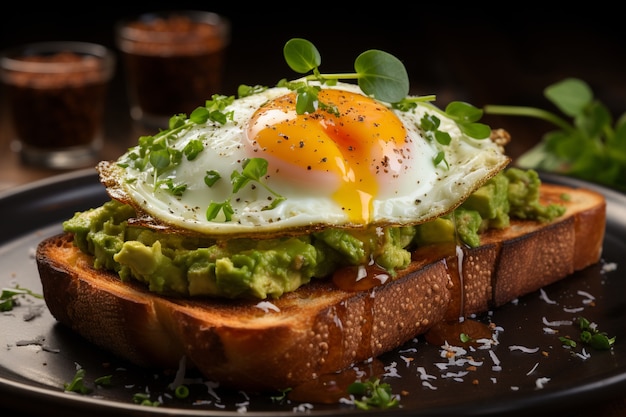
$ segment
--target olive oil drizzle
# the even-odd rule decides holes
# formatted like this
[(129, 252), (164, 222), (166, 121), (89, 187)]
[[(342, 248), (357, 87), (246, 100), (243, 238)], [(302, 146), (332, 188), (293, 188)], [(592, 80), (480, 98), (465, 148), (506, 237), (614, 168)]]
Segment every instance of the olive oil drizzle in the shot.
[[(477, 345), (477, 341), (483, 339), (488, 339), (492, 337), (492, 331), (489, 326), (476, 320), (466, 317), (465, 309), (466, 297), (466, 286), (464, 266), (465, 256), (464, 244), (460, 237), (457, 226), (454, 213), (451, 217), (453, 224), (454, 236), (454, 240), (453, 244), (448, 246), (450, 248), (444, 250), (444, 257), (447, 271), (453, 282), (453, 288), (458, 289), (458, 309), (449, 313), (447, 319), (435, 324), (423, 335), (429, 344), (440, 346), (447, 344), (459, 346), (464, 346)], [(466, 337), (462, 339), (462, 335)]]

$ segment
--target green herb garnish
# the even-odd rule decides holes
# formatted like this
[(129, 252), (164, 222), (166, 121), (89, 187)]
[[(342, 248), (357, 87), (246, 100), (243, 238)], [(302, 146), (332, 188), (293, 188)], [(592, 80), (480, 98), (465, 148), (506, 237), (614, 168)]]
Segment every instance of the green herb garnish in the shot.
[[(231, 198), (244, 186), (252, 181), (260, 185), (276, 197), (272, 201), (269, 205), (263, 208), (263, 210), (268, 210), (276, 207), (281, 202), (285, 200), (285, 198), (272, 190), (262, 179), (267, 174), (268, 161), (262, 158), (251, 158), (243, 161), (243, 168), (241, 172), (235, 170), (231, 174), (232, 193), (230, 197), (221, 203), (212, 202), (207, 209), (206, 214), (206, 218), (210, 221), (216, 218), (219, 213), (222, 212), (227, 222), (231, 220), (234, 213), (231, 203)], [(214, 171), (207, 171), (205, 178), (205, 182), (210, 188), (219, 178), (219, 174)]]
[(613, 346), (616, 338), (614, 337), (609, 338), (605, 332), (601, 332), (594, 323), (583, 317), (579, 317), (577, 320), (578, 325), (581, 332), (580, 337), (582, 342), (589, 345), (595, 349), (600, 350), (608, 350)]
[(281, 403), (287, 400), (288, 399), (288, 395), (292, 388), (288, 388), (279, 391), (279, 394), (273, 396), (269, 396), (273, 403)]
[(189, 388), (185, 385), (180, 384), (182, 385), (177, 386), (175, 390), (174, 391), (176, 398), (180, 399), (184, 399), (188, 397), (190, 392)]
[[(581, 342), (597, 350), (610, 350), (615, 343), (616, 337), (608, 337), (607, 333), (599, 331), (596, 325), (587, 319), (579, 316), (575, 321), (580, 331), (579, 337)], [(563, 345), (570, 347), (576, 347), (578, 342), (568, 337), (559, 337), (559, 339)]]
[(465, 333), (461, 333), (459, 336), (460, 341), (463, 343), (468, 343), (474, 340), (469, 335)]
[(426, 138), (434, 143), (439, 147), (439, 151), (433, 160), (435, 166), (443, 162), (448, 168), (449, 166), (445, 158), (444, 146), (450, 145), (451, 140), (450, 133), (439, 130), (441, 119), (436, 114), (444, 115), (454, 120), (461, 131), (469, 136), (479, 140), (489, 138), (492, 129), (487, 125), (482, 123), (478, 123), (484, 112), (468, 103), (460, 102), (451, 102), (446, 108), (445, 112), (434, 106), (429, 103), (422, 103), (423, 106), (427, 106), (432, 112), (424, 115), (420, 121), (420, 126)]
[(164, 177), (168, 172), (172, 171), (185, 159), (192, 161), (203, 151), (204, 147), (201, 139), (191, 140), (181, 151), (171, 146), (179, 136), (196, 125), (203, 124), (209, 121), (220, 124), (224, 124), (233, 118), (233, 113), (224, 111), (234, 100), (234, 96), (213, 95), (211, 100), (207, 100), (204, 107), (198, 107), (188, 117), (184, 114), (178, 114), (171, 117), (169, 121), (169, 128), (151, 136), (143, 136), (139, 138), (137, 146), (126, 154), (123, 160), (117, 163), (122, 167), (132, 167), (137, 170), (149, 172), (153, 175), (153, 189), (163, 189), (176, 196), (180, 196), (187, 188), (186, 184), (175, 183), (173, 178)]
[[(278, 85), (292, 89), (297, 92), (296, 113), (301, 114), (313, 112), (318, 108), (336, 114), (336, 109), (318, 100), (319, 86), (308, 85), (307, 80), (317, 80), (322, 84), (335, 85), (338, 79), (356, 79), (362, 91), (378, 100), (389, 102), (392, 107), (402, 111), (408, 111), (421, 103), (434, 112), (448, 117), (455, 121), (463, 133), (475, 139), (484, 139), (490, 137), (491, 127), (478, 122), (484, 111), (467, 103), (455, 101), (448, 104), (444, 112), (428, 102), (435, 100), (435, 95), (416, 97), (407, 97), (409, 90), (409, 81), (406, 69), (401, 61), (389, 53), (377, 50), (368, 50), (357, 57), (354, 65), (356, 73), (321, 74), (319, 70), (321, 63), (321, 56), (318, 50), (310, 41), (296, 37), (286, 43), (283, 50), (284, 58), (291, 69), (301, 74), (314, 73), (303, 77), (305, 81), (289, 82), (283, 79)], [(421, 126), (427, 138), (435, 141), (438, 145), (447, 146), (451, 140), (449, 133), (439, 130), (440, 120), (435, 114), (428, 114), (421, 121)], [(435, 166), (443, 162), (448, 167), (444, 150), (440, 149), (433, 162)]]
[(483, 110), (488, 114), (532, 117), (544, 120), (556, 126), (557, 130), (546, 133), (538, 144), (519, 157), (517, 164), (521, 167), (538, 169), (567, 175), (602, 184), (622, 190), (626, 190), (626, 112), (615, 123), (608, 109), (599, 101), (595, 99), (592, 91), (588, 84), (578, 78), (567, 78), (544, 89), (544, 96), (567, 117), (572, 118), (569, 122), (552, 112), (534, 107), (498, 105), (486, 105)]
[(74, 392), (85, 395), (91, 393), (93, 390), (85, 385), (84, 381), (85, 371), (83, 368), (77, 370), (71, 382), (64, 384), (64, 390), (68, 392)]
[(105, 375), (107, 376), (102, 376), (95, 379), (94, 382), (96, 385), (106, 387), (110, 387), (112, 384), (111, 379), (112, 381), (112, 375)]
[[(319, 70), (321, 63), (321, 57), (319, 51), (310, 41), (299, 38), (293, 38), (284, 45), (283, 52), (285, 60), (291, 69), (302, 74), (313, 72), (313, 74), (306, 76), (304, 80), (315, 80), (332, 85), (341, 79), (356, 79), (361, 90), (379, 100), (391, 103), (399, 102), (409, 94), (409, 80), (407, 72), (402, 62), (394, 56), (386, 52), (378, 50), (369, 50), (362, 53), (357, 57), (354, 63), (355, 73), (321, 74)], [(298, 101), (307, 102), (306, 106), (296, 106), (296, 109), (310, 111), (311, 105), (317, 98), (318, 89), (303, 87), (298, 92)]]
[(2, 288), (0, 295), (0, 311), (11, 311), (15, 306), (17, 302), (17, 297), (25, 295), (31, 296), (39, 299), (43, 299), (43, 295), (35, 293), (28, 289), (16, 285), (14, 288)]
[(359, 409), (368, 410), (373, 408), (386, 409), (396, 407), (399, 405), (399, 401), (398, 397), (392, 394), (390, 385), (386, 383), (382, 383), (378, 378), (372, 378), (365, 382), (357, 381), (349, 385), (348, 389), (348, 393), (361, 398), (355, 398), (354, 403)]
[(150, 400), (150, 396), (148, 394), (142, 393), (135, 393), (132, 398), (133, 402), (140, 405), (145, 406), (150, 406), (157, 407), (161, 406), (159, 401), (154, 401)]
[[(76, 372), (71, 382), (64, 384), (64, 390), (68, 392), (74, 392), (85, 395), (94, 391), (85, 384), (85, 376), (86, 372), (83, 368), (79, 368)], [(107, 386), (111, 386), (112, 375), (108, 375), (99, 377), (94, 380), (94, 384), (100, 386), (106, 387)]]

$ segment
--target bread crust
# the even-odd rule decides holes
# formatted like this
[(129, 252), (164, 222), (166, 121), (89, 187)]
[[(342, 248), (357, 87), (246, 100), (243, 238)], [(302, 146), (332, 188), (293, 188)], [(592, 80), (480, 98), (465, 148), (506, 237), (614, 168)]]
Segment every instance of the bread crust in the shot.
[[(508, 229), (490, 231), (482, 236), (482, 245), (477, 248), (464, 248), (461, 258), (446, 247), (428, 247), (417, 250), (409, 267), (399, 272), (399, 278), (366, 291), (352, 292), (339, 289), (329, 280), (317, 280), (275, 300), (265, 309), (256, 301), (203, 298), (193, 300), (161, 296), (147, 291), (141, 284), (121, 281), (114, 274), (92, 268), (92, 259), (73, 245), (71, 234), (62, 234), (45, 239), (37, 248), (36, 258), (47, 306), (55, 318), (91, 342), (141, 366), (176, 369), (184, 355), (189, 366), (197, 367), (207, 378), (238, 389), (266, 390), (288, 388), (382, 354), (425, 332), (436, 323), (491, 309), (545, 286), (599, 261), (604, 237), (606, 204), (602, 195), (589, 190), (542, 184), (541, 201), (565, 203), (567, 210), (563, 216), (550, 223), (514, 220)], [(559, 198), (565, 192), (571, 199), (564, 202)]]

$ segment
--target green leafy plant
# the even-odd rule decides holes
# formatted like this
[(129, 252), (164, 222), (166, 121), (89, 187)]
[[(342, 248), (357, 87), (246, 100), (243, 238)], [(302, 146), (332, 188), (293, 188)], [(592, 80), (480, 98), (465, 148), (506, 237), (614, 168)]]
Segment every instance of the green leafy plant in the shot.
[(595, 98), (590, 86), (582, 80), (575, 78), (568, 78), (544, 88), (544, 96), (562, 113), (571, 120), (566, 120), (553, 112), (535, 107), (496, 105), (488, 105), (483, 108), (486, 114), (533, 117), (555, 124), (557, 130), (546, 133), (538, 144), (522, 155), (516, 162), (521, 168), (532, 168), (571, 176), (601, 184), (621, 190), (626, 190), (626, 112), (614, 123), (611, 114), (605, 105)]
[(398, 397), (392, 394), (390, 385), (386, 383), (382, 383), (378, 378), (372, 378), (366, 381), (356, 381), (348, 386), (348, 393), (355, 396), (354, 402), (358, 409), (369, 410), (373, 408), (381, 409), (385, 409), (397, 407), (399, 405), (399, 401)]

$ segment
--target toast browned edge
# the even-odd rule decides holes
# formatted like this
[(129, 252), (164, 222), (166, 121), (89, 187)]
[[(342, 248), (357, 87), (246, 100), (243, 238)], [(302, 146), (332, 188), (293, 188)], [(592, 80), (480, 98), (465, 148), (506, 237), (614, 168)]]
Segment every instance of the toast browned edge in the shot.
[[(149, 292), (139, 284), (122, 282), (113, 274), (92, 268), (92, 258), (73, 246), (71, 234), (61, 234), (42, 241), (37, 248), (36, 259), (47, 305), (54, 318), (90, 341), (138, 365), (163, 369), (177, 369), (183, 355), (190, 366), (195, 366), (209, 379), (237, 389), (268, 390), (292, 387), (325, 374), (332, 373), (396, 348), (441, 320), (487, 311), (563, 278), (600, 260), (605, 227), (606, 204), (602, 195), (590, 190), (543, 184), (541, 201), (563, 203), (567, 206), (566, 214), (550, 223), (514, 220), (508, 229), (490, 231), (483, 235), (480, 248), (463, 248), (463, 292), (450, 255), (427, 248), (414, 252), (414, 260), (398, 279), (366, 291), (349, 292), (338, 289), (328, 280), (318, 280), (271, 302), (278, 310), (257, 308), (257, 301), (238, 301), (211, 299), (189, 300), (159, 296)], [(564, 193), (571, 199), (564, 202), (559, 198)]]

